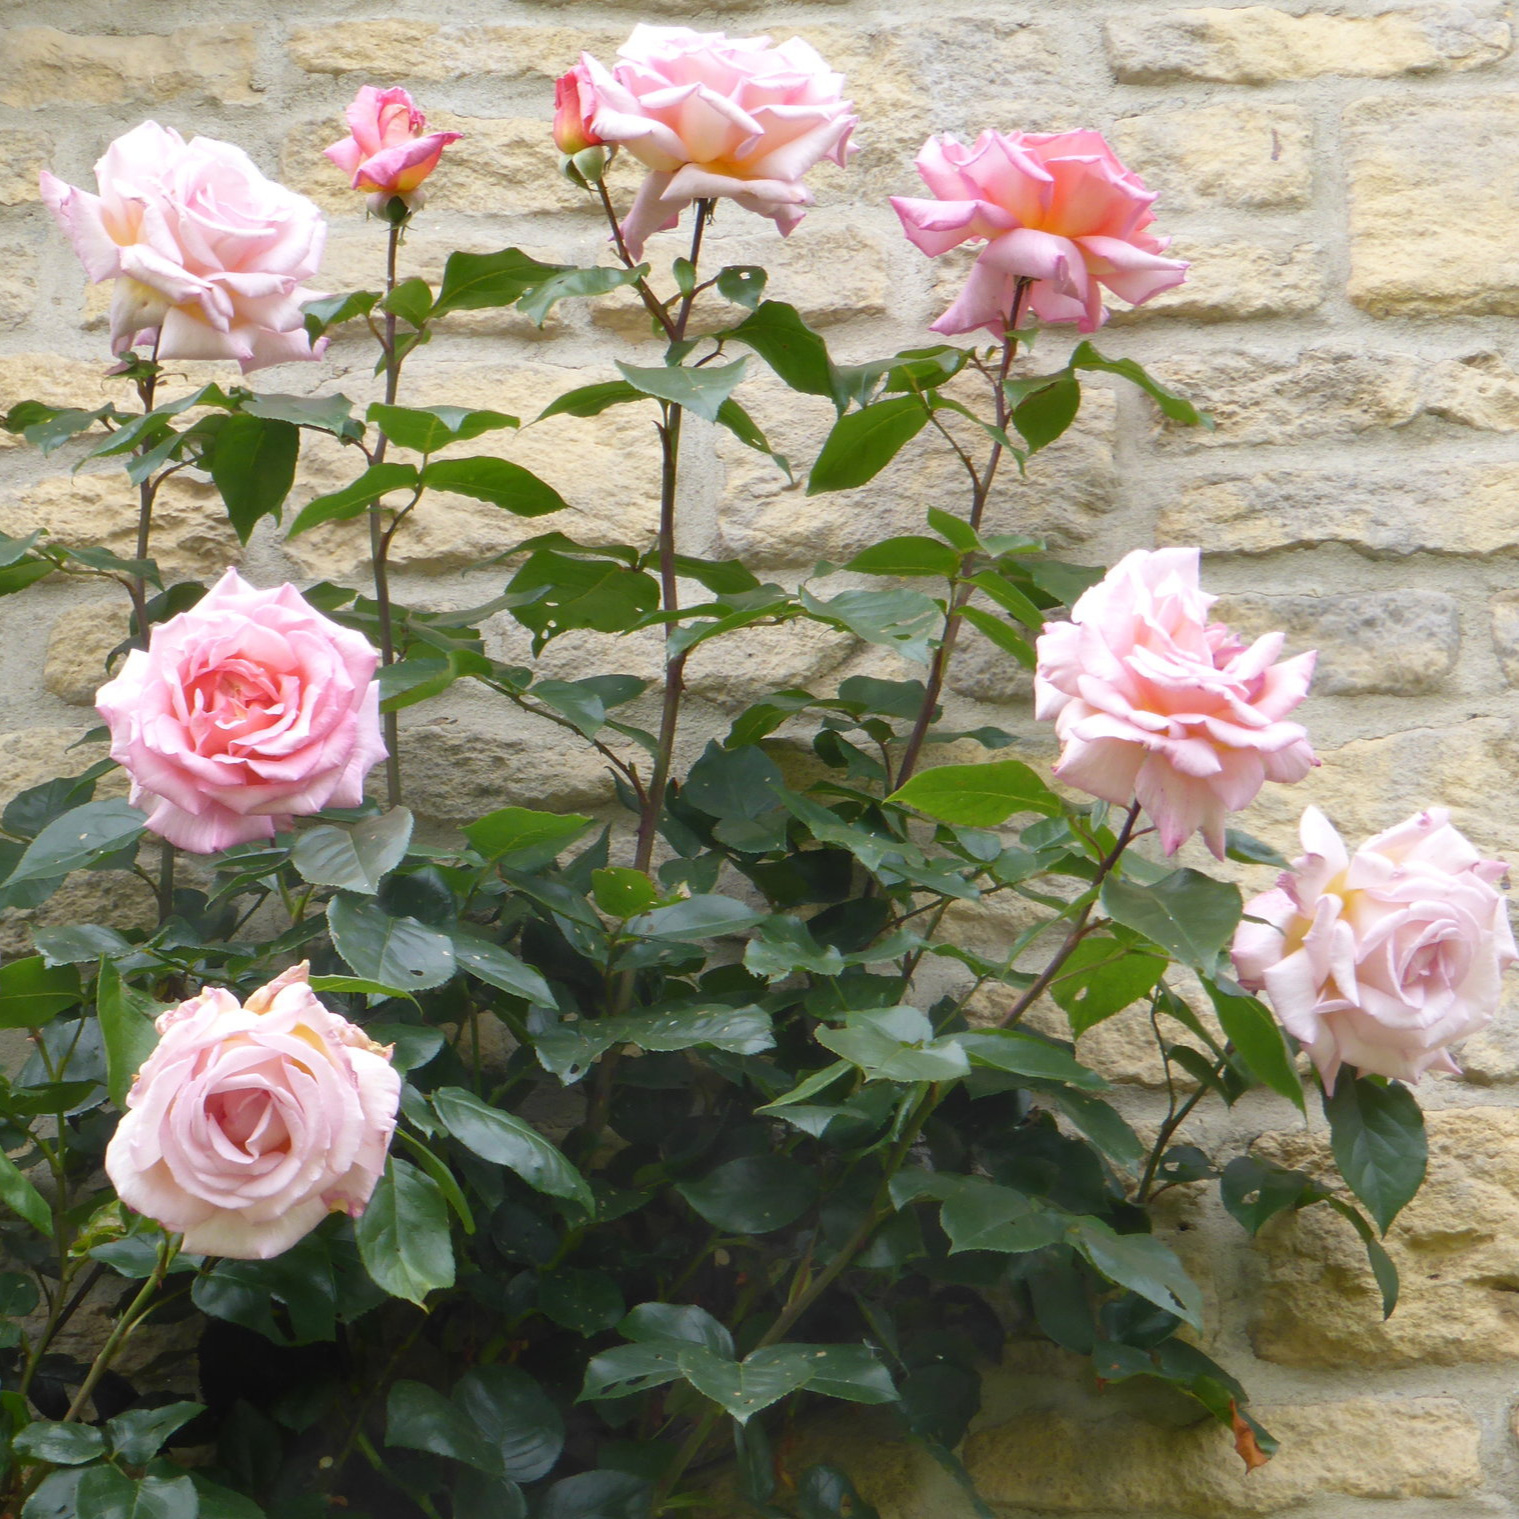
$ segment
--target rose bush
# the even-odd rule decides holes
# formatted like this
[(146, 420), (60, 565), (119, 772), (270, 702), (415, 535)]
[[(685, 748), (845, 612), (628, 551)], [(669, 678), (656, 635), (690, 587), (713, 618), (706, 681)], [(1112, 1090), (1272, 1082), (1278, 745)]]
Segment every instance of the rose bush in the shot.
[[(641, 26), (611, 72), (584, 57), (556, 88), (554, 141), (610, 238), (595, 266), (547, 262), (518, 248), (452, 253), (431, 284), (404, 267), (421, 175), (450, 168), (405, 92), (365, 87), (332, 172), (380, 197), (372, 287), (303, 300), (301, 341), (344, 360), (309, 396), (192, 383), (161, 361), (195, 323), (246, 365), (263, 319), (293, 348), (285, 281), (305, 277), (321, 225), (274, 186), (253, 192), (239, 156), (142, 127), (106, 152), (99, 200), (44, 182), (95, 278), (164, 277), (150, 294), (126, 286), (115, 360), (141, 407), (13, 406), (5, 428), (80, 465), (124, 463), (139, 495), (136, 557), (41, 534), (0, 542), (2, 595), (61, 572), (118, 585), (132, 602), (131, 652), (100, 694), (113, 757), (23, 791), (0, 810), (0, 904), (36, 909), (82, 870), (131, 871), (155, 892), (155, 924), (33, 923), (36, 952), (0, 968), (0, 1022), (29, 1031), (33, 1055), (0, 1092), (0, 1508), (23, 1519), (351, 1514), (653, 1519), (709, 1502), (720, 1463), (748, 1506), (775, 1519), (875, 1519), (848, 1471), (799, 1458), (792, 1436), (832, 1400), (874, 1405), (980, 1503), (957, 1453), (1005, 1336), (1044, 1337), (1089, 1360), (1099, 1397), (1119, 1381), (1210, 1415), (1250, 1468), (1276, 1449), (1217, 1343), (1155, 1199), (1170, 1188), (1207, 1189), (1252, 1234), (1279, 1212), (1322, 1206), (1361, 1241), (1386, 1314), (1399, 1280), (1381, 1239), (1421, 1182), (1426, 1137), (1410, 1079), (1490, 1013), (1514, 949), (1492, 864), (1429, 813), (1348, 855), (1312, 813), (1305, 861), (1247, 909), (1238, 886), (1170, 859), (1193, 834), (1233, 863), (1287, 867), (1270, 845), (1227, 825), (1267, 784), (1313, 784), (1310, 734), (1294, 718), (1313, 668), (1272, 633), (1247, 646), (1210, 620), (1197, 549), (1136, 550), (1110, 570), (1069, 562), (1029, 535), (1028, 495), (996, 488), (1070, 428), (1093, 374), (1131, 383), (1177, 427), (1208, 420), (1139, 365), (1068, 337), (1102, 321), (1102, 289), (1137, 301), (1182, 277), (1149, 229), (1151, 196), (1092, 132), (933, 142), (921, 161), (937, 200), (899, 203), (905, 230), (928, 253), (986, 239), (966, 293), (936, 326), (993, 336), (843, 362), (757, 265), (713, 268), (704, 232), (723, 197), (793, 228), (821, 158), (845, 162), (854, 119), (840, 80), (808, 45)], [(625, 521), (659, 517), (653, 542), (583, 541), (559, 491), (510, 455), (523, 419), (489, 407), (407, 405), (410, 372), (460, 314), (507, 308), (541, 327), (558, 303), (635, 294), (657, 345), (620, 347), (616, 375), (544, 400), (540, 416), (591, 429), (608, 410), (649, 422), (661, 460), (657, 497), (610, 473), (598, 484)], [(705, 498), (682, 481), (688, 411), (817, 494), (868, 486), (904, 449), (940, 447), (965, 468), (966, 492), (925, 499), (922, 527), (789, 583), (698, 552)], [(527, 808), (506, 788), (462, 827), (415, 823), (404, 794), (398, 714), (463, 686), (594, 755), (616, 786), (600, 816)], [(241, 541), (367, 518), (368, 583), (254, 590), (232, 570), (213, 587), (166, 579), (154, 555), (158, 490), (181, 470), (210, 483)], [(685, 695), (693, 652), (788, 624), (862, 648), (852, 674), (758, 693), (705, 736)], [(420, 604), (391, 582), (392, 548), (445, 496), (503, 512), (492, 594), (478, 606)], [(1287, 1171), (1190, 1117), (1253, 1092), (1322, 1111), (1340, 1173)], [(957, 721), (952, 663), (965, 628), (1035, 676), (1036, 706), (1059, 744)], [(1166, 1097), (1113, 1100), (1079, 1039), (1125, 1009), (1152, 1031)], [(752, 378), (831, 404), (836, 420), (804, 471), (775, 447), (741, 400)], [(605, 672), (593, 650), (632, 633), (663, 639), (659, 678)], [(352, 479), (314, 496), (297, 466), (310, 438), (352, 462)], [(647, 234), (688, 214), (689, 244), (664, 277), (642, 261)], [(244, 300), (216, 329), (169, 263)], [(604, 170), (623, 151), (650, 169), (634, 204), (619, 210)], [(161, 1357), (121, 1357), (144, 1325), (182, 1324)], [(361, 410), (331, 385), (373, 369), (381, 399)], [(97, 1347), (70, 1332), (87, 1301), (112, 1325)], [(507, 617), (534, 651), (522, 664), (495, 657)], [(583, 671), (539, 656), (573, 633)], [(940, 763), (949, 744), (988, 751), (973, 763)], [(133, 800), (94, 790), (120, 768)]]
[(326, 222), (312, 202), (265, 178), (240, 148), (201, 136), (186, 143), (175, 130), (147, 122), (113, 142), (95, 168), (100, 196), (67, 185), (44, 170), (40, 193), (94, 282), (115, 281), (110, 327), (113, 352), (150, 342), (160, 359), (235, 359), (245, 372), (272, 364), (318, 357), (303, 326), (302, 305), (316, 294), (302, 284), (317, 273), (326, 237)]

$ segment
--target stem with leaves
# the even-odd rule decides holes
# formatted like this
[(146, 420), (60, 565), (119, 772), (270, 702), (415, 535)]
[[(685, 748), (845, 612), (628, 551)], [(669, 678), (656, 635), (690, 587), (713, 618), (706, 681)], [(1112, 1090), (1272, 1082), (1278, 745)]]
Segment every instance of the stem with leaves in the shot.
[[(942, 636), (933, 657), (924, 697), (894, 781), (898, 788), (907, 782), (916, 769), (938, 704), (963, 617), (963, 611), (973, 593), (971, 588), (951, 586)], [(999, 367), (992, 387), (997, 431), (1005, 435), (1011, 413), (1004, 386), (1015, 358), (1018, 344), (1017, 330), (1031, 280), (1023, 278), (1017, 282), (1011, 314), (1003, 340)], [(985, 467), (978, 473), (966, 454), (955, 446), (972, 479), (972, 503), (968, 522), (973, 531), (979, 532), (989, 498), (1004, 452), (1003, 440), (995, 437)], [(963, 555), (960, 574), (969, 574), (972, 555)]]

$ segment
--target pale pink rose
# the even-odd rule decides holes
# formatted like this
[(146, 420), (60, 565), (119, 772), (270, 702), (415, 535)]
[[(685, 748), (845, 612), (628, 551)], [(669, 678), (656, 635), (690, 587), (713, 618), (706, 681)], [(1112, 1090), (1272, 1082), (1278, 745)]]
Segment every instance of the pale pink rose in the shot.
[(351, 188), (372, 193), (371, 205), (378, 213), (389, 199), (399, 197), (415, 209), (424, 199), (419, 187), (437, 165), (444, 149), (463, 135), (450, 131), (427, 133), (425, 117), (404, 88), (394, 87), (381, 91), (368, 85), (361, 87), (354, 101), (345, 110), (351, 135), (325, 149), (325, 156), (351, 176)]
[(1010, 323), (1018, 280), (1032, 280), (1023, 311), (1046, 323), (1074, 322), (1083, 333), (1097, 329), (1106, 319), (1101, 287), (1136, 305), (1184, 281), (1187, 263), (1161, 257), (1170, 240), (1148, 233), (1156, 193), (1122, 165), (1099, 132), (1084, 130), (1052, 134), (983, 132), (969, 148), (950, 137), (929, 137), (915, 163), (935, 199), (891, 197), (907, 236), (922, 252), (935, 257), (967, 241), (985, 241), (961, 294), (931, 328), (952, 335), (985, 327), (1000, 339)]
[(1503, 894), (1492, 884), (1506, 875), (1506, 862), (1481, 858), (1441, 809), (1430, 809), (1370, 839), (1351, 857), (1331, 822), (1312, 806), (1301, 818), (1304, 853), (1274, 889), (1249, 901), (1231, 950), (1240, 984), (1265, 995), (1283, 1026), (1306, 1048), (1330, 1091), (1342, 1062), (1366, 1073), (1416, 1082), (1427, 1069), (1460, 1074), (1446, 1047), (1488, 1025), (1499, 1003), (1503, 970), (1519, 960)]
[(40, 177), (41, 197), (68, 236), (93, 283), (116, 280), (111, 315), (111, 342), (115, 353), (157, 338), (159, 359), (237, 359), (244, 372), (272, 364), (318, 356), (304, 330), (301, 305), (317, 295), (300, 284), (317, 272), (327, 232), (323, 214), (309, 200), (264, 177), (241, 148), (200, 136), (186, 143), (177, 132), (149, 120), (113, 142), (95, 167), (100, 196), (71, 187), (44, 170)]
[(722, 197), (773, 220), (784, 236), (801, 220), (813, 198), (801, 179), (823, 157), (844, 166), (850, 151), (849, 136), (857, 120), (842, 95), (843, 79), (801, 38), (773, 47), (768, 37), (730, 39), (723, 34), (639, 24), (618, 54), (622, 61), (610, 72), (587, 54), (581, 60), (596, 100), (590, 126), (601, 141), (622, 146), (651, 169), (621, 227), (631, 255), (639, 257), (649, 233), (676, 227), (681, 211), (697, 199)]
[(588, 69), (582, 61), (555, 81), (555, 113), (552, 131), (555, 143), (561, 153), (572, 155), (603, 142), (589, 124), (596, 111), (596, 97)]
[(136, 1076), (124, 1114), (106, 1150), (105, 1169), (123, 1203), (183, 1236), (187, 1252), (245, 1259), (268, 1259), (287, 1250), (332, 1212), (361, 1216), (385, 1165), (398, 1111), (401, 1080), (390, 1064), (390, 1050), (323, 1005), (310, 988), (304, 963), (280, 975), (240, 1004), (231, 991), (214, 987), (162, 1014), (155, 1024), (162, 1039)]
[(1248, 647), (1207, 616), (1215, 597), (1200, 591), (1198, 548), (1133, 551), (1075, 602), (1069, 622), (1047, 623), (1037, 643), (1036, 717), (1054, 722), (1063, 747), (1053, 773), (1064, 782), (1121, 807), (1137, 800), (1154, 823), (1168, 855), (1199, 829), (1211, 851), (1223, 858), (1225, 814), (1247, 807), (1267, 779), (1294, 783), (1317, 763), (1302, 725), (1284, 720), (1306, 695), (1316, 657), (1312, 652), (1277, 663), (1285, 636), (1267, 633)]
[(247, 841), (269, 838), (293, 816), (361, 803), (364, 775), (385, 753), (378, 712), (377, 652), (360, 633), (339, 626), (310, 607), (292, 585), (258, 591), (230, 569), (196, 606), (153, 628), (148, 649), (131, 651), (118, 674), (97, 692), (97, 709), (111, 730), (111, 754), (132, 778), (131, 802), (151, 808), (147, 826), (180, 848), (207, 854)]

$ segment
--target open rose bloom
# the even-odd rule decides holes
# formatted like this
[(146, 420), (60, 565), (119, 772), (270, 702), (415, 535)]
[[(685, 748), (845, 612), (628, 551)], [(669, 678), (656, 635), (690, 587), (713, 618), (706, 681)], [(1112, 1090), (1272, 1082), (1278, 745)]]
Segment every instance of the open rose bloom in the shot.
[(270, 838), (290, 817), (362, 802), (364, 775), (384, 754), (374, 673), (380, 656), (363, 636), (320, 615), (288, 584), (267, 592), (254, 589), (231, 568), (197, 605), (153, 629), (147, 651), (132, 650), (118, 675), (97, 692), (97, 709), (111, 730), (111, 754), (132, 778), (132, 803), (151, 808), (147, 826), (180, 848), (207, 854), (247, 841)]
[(40, 180), (42, 199), (70, 239), (92, 282), (116, 281), (110, 321), (113, 352), (156, 340), (159, 359), (235, 359), (244, 371), (316, 355), (303, 326), (302, 304), (317, 297), (301, 283), (316, 274), (325, 242), (326, 222), (315, 204), (266, 178), (240, 148), (202, 136), (186, 143), (177, 132), (148, 121), (113, 142), (95, 167), (99, 196), (71, 187), (44, 170)]
[(1084, 130), (1053, 134), (983, 132), (969, 148), (950, 137), (930, 137), (915, 163), (935, 199), (892, 197), (907, 237), (926, 254), (936, 257), (967, 241), (984, 242), (962, 293), (931, 328), (951, 335), (984, 328), (1000, 339), (1010, 324), (1019, 279), (1031, 281), (1024, 309), (1045, 323), (1075, 323), (1081, 332), (1093, 331), (1106, 320), (1101, 287), (1136, 305), (1184, 281), (1187, 264), (1162, 256), (1170, 241), (1149, 232), (1155, 193), (1121, 163), (1098, 131)]
[(1054, 722), (1063, 747), (1053, 773), (1064, 782), (1121, 807), (1137, 800), (1156, 826), (1167, 855), (1198, 830), (1215, 856), (1223, 859), (1225, 816), (1250, 804), (1267, 779), (1295, 783), (1316, 763), (1304, 727), (1284, 719), (1305, 697), (1316, 658), (1311, 652), (1278, 663), (1285, 635), (1269, 633), (1247, 646), (1207, 616), (1214, 599), (1199, 589), (1199, 549), (1176, 548), (1130, 553), (1075, 602), (1069, 622), (1047, 624), (1037, 642), (1036, 717)]
[(1508, 869), (1504, 861), (1483, 859), (1440, 809), (1430, 809), (1367, 841), (1352, 857), (1332, 824), (1316, 808), (1308, 808), (1300, 822), (1304, 854), (1272, 890), (1249, 901), (1231, 951), (1241, 985), (1264, 994), (1285, 1028), (1306, 1048), (1331, 1091), (1342, 1062), (1365, 1072), (1414, 1082), (1427, 1070), (1460, 1073), (1446, 1047), (1489, 1024), (1498, 1005), (1504, 969), (1519, 960), (1503, 894), (1495, 886)]
[(326, 157), (351, 176), (351, 188), (372, 193), (372, 210), (381, 211), (386, 201), (399, 197), (415, 208), (422, 201), (421, 184), (437, 166), (444, 148), (460, 139), (461, 133), (449, 131), (427, 133), (425, 117), (406, 90), (398, 87), (382, 90), (363, 85), (345, 113), (351, 135), (324, 150)]
[(123, 1203), (183, 1236), (185, 1251), (245, 1259), (267, 1259), (284, 1252), (334, 1211), (360, 1216), (384, 1168), (399, 1104), (400, 1078), (390, 1065), (390, 1051), (320, 1002), (309, 986), (304, 963), (253, 993), (243, 1005), (226, 989), (211, 988), (161, 1015), (155, 1024), (162, 1039), (136, 1076), (123, 1117), (106, 1151), (105, 1168)]
[(577, 92), (595, 97), (588, 123), (593, 140), (623, 147), (651, 169), (621, 227), (631, 255), (638, 258), (650, 233), (676, 227), (682, 210), (698, 199), (723, 197), (772, 220), (784, 235), (800, 221), (813, 198), (801, 180), (825, 156), (844, 166), (856, 117), (842, 95), (843, 77), (831, 71), (812, 47), (798, 38), (773, 47), (768, 37), (729, 39), (723, 34), (640, 24), (618, 54), (621, 61), (610, 72), (588, 54), (581, 57), (584, 79), (576, 82)]

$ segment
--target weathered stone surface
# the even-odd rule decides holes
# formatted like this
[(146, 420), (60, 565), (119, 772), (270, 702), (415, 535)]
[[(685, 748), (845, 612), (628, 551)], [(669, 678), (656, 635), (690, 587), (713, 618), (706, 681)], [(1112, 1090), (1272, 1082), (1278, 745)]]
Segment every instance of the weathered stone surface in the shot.
[(859, 644), (850, 634), (811, 623), (792, 622), (770, 627), (752, 627), (697, 647), (687, 664), (686, 684), (695, 694), (724, 707), (746, 705), (769, 693), (797, 686), (812, 687), (814, 682), (822, 681), (844, 661)]
[(1210, 550), (1249, 553), (1341, 543), (1373, 556), (1399, 556), (1421, 551), (1445, 554), (1488, 555), (1519, 548), (1519, 465), (1495, 464), (1482, 466), (1404, 469), (1387, 474), (1331, 468), (1311, 471), (1277, 470), (1220, 479), (1186, 488), (1175, 502), (1162, 507), (1157, 523), (1157, 541), (1166, 544), (1204, 543)]
[(16, 327), (25, 323), (35, 309), (38, 298), (38, 261), (34, 248), (28, 243), (18, 239), (0, 240), (0, 327)]
[[(518, 542), (553, 528), (581, 542), (646, 544), (656, 531), (658, 513), (658, 448), (651, 406), (619, 406), (591, 421), (561, 415), (535, 426), (486, 434), (449, 452), (467, 455), (499, 454), (535, 472), (557, 489), (569, 503), (569, 512), (527, 520), (488, 504), (445, 493), (429, 494), (396, 535), (391, 561), (397, 568), (433, 572), (477, 567)], [(418, 367), (414, 381), (408, 375), (405, 399), (415, 405), (452, 404), (499, 410), (528, 422), (556, 395), (605, 375), (514, 362), (500, 365)], [(368, 564), (367, 524), (356, 520), (322, 525), (286, 543), (286, 552), (305, 572), (317, 577), (350, 577)], [(288, 515), (318, 494), (333, 490), (355, 477), (362, 463), (336, 444), (318, 440), (305, 448)]]
[(45, 688), (72, 706), (93, 707), (97, 688), (109, 678), (105, 657), (129, 636), (129, 606), (124, 595), (107, 600), (94, 601), (67, 611), (58, 617), (49, 635), (43, 681)]
[(1142, 176), (1150, 190), (1159, 191), (1164, 212), (1233, 208), (1284, 209), (1305, 207), (1312, 193), (1312, 121), (1304, 107), (1278, 102), (1259, 106), (1232, 100), (1226, 103), (1169, 110), (1153, 110), (1118, 121), (1113, 144), (1125, 165)]
[[(1167, 422), (1155, 411), (1156, 440), (1168, 449), (1189, 451), (1240, 444), (1289, 444), (1315, 439), (1355, 436), (1368, 430), (1401, 427), (1414, 420), (1425, 410), (1431, 387), (1431, 369), (1409, 355), (1361, 352), (1351, 349), (1310, 349), (1294, 355), (1263, 347), (1190, 355), (1154, 366), (1166, 382), (1214, 417), (1213, 430)], [(1455, 388), (1441, 375), (1442, 395)], [(1441, 364), (1437, 370), (1464, 366)]]
[[(1256, 1353), (1266, 1359), (1298, 1366), (1377, 1366), (1505, 1361), (1519, 1356), (1519, 1255), (1514, 1244), (1519, 1227), (1519, 1112), (1504, 1108), (1426, 1109), (1431, 1161), (1425, 1184), (1391, 1229), (1386, 1243), (1403, 1285), (1397, 1312), (1385, 1321), (1359, 1238), (1337, 1216), (1322, 1208), (1278, 1218), (1259, 1236), (1263, 1278), (1250, 1328)], [(1323, 1137), (1294, 1130), (1262, 1137), (1260, 1153), (1293, 1166), (1333, 1175)]]
[(1514, 977), (1506, 977), (1503, 984), (1503, 997), (1492, 1023), (1460, 1044), (1453, 1052), (1466, 1081), (1475, 1086), (1487, 1087), (1511, 1084), (1519, 1080), (1519, 984)]
[(1507, 168), (1519, 153), (1519, 100), (1512, 95), (1410, 99), (1400, 95), (1355, 101), (1344, 110), (1344, 137), (1350, 181), (1351, 265), (1348, 290), (1351, 301), (1378, 317), (1408, 313), (1492, 315), (1519, 313), (1519, 190)]
[(1519, 686), (1519, 591), (1496, 592), (1490, 603), (1492, 637), (1495, 651), (1505, 679), (1511, 685)]
[[(19, 499), (0, 502), (0, 530), (15, 537), (44, 526), (53, 538), (70, 546), (102, 545), (123, 558), (135, 554), (138, 515), (137, 492), (119, 470), (115, 473), (48, 477), (22, 490)], [(213, 576), (239, 560), (241, 549), (213, 486), (178, 476), (171, 478), (159, 492), (154, 508), (151, 554), (166, 575)]]
[(165, 35), (142, 33), (122, 35), (82, 35), (44, 26), (15, 27), (0, 33), (0, 104), (24, 109), (62, 103), (74, 106), (133, 102), (156, 103), (178, 98), (218, 101), (229, 104), (255, 104), (259, 99), (251, 77), (256, 58), (256, 31), (252, 25), (213, 25), (183, 27)]
[(1519, 430), (1519, 376), (1499, 354), (1486, 350), (1436, 364), (1429, 377), (1427, 408), (1430, 413), (1445, 420), (1483, 431), (1510, 432)]
[[(928, 505), (956, 507), (968, 494), (963, 467), (937, 435), (925, 430), (868, 486), (807, 498), (790, 486), (770, 461), (721, 434), (717, 447), (728, 472), (719, 523), (719, 549), (758, 565), (807, 564), (821, 557), (840, 563), (870, 543), (893, 533), (921, 533)], [(1030, 461), (1026, 477), (1009, 467), (999, 474), (985, 520), (989, 531), (1040, 534), (1059, 545), (1083, 542), (1114, 503), (1119, 478), (1113, 452), (1116, 410), (1112, 393), (1094, 388), (1086, 393), (1079, 418), (1068, 434)], [(745, 390), (745, 403), (777, 449), (802, 465), (816, 457), (834, 417), (832, 407), (761, 382)], [(966, 429), (960, 436), (979, 456), (985, 448)]]
[(1189, 236), (1178, 236), (1167, 253), (1191, 262), (1186, 282), (1135, 308), (1113, 307), (1115, 322), (1128, 323), (1170, 318), (1203, 322), (1242, 320), (1310, 314), (1323, 302), (1325, 274), (1323, 249), (1313, 242), (1277, 239), (1259, 242), (1233, 237), (1206, 243)]
[(38, 173), (47, 165), (52, 153), (52, 140), (45, 132), (28, 129), (0, 129), (0, 205), (21, 205), (38, 200)]
[(585, 50), (611, 65), (616, 50), (626, 38), (626, 28), (609, 29), (505, 24), (457, 25), (394, 17), (292, 27), (287, 49), (290, 59), (306, 72), (335, 75), (357, 71), (387, 78), (403, 76), (410, 80), (435, 81), (490, 75), (503, 79), (553, 80), (566, 71)]
[[(509, 804), (560, 811), (602, 805), (613, 798), (613, 784), (606, 763), (587, 744), (543, 722), (504, 735), (464, 719), (447, 717), (404, 728), (401, 752), (401, 774), (406, 801), (419, 815), (435, 821), (462, 823)], [(379, 783), (379, 769), (371, 776), (371, 787)]]
[(984, 634), (964, 623), (958, 634), (946, 681), (952, 692), (995, 706), (1026, 702), (1032, 693), (1032, 673)]
[[(67, 359), (55, 354), (32, 352), (0, 357), (0, 414), (7, 411), (22, 400), (35, 399), (50, 405), (95, 409), (109, 401), (128, 406), (127, 389), (120, 381), (105, 377), (105, 360), (94, 363)], [(30, 452), (30, 446), (19, 436), (0, 430), (0, 449), (19, 448)]]
[(1478, 11), (1444, 5), (1351, 18), (1314, 12), (1298, 16), (1266, 6), (1200, 9), (1130, 15), (1112, 19), (1104, 27), (1108, 56), (1116, 77), (1124, 83), (1163, 83), (1183, 78), (1260, 85), (1332, 74), (1374, 78), (1466, 70), (1494, 62), (1506, 56), (1511, 46), (1510, 28), (1497, 9)]
[(970, 1436), (964, 1458), (979, 1491), (993, 1505), (1060, 1513), (1094, 1510), (1217, 1519), (1221, 1516), (1267, 1514), (1293, 1507), (1320, 1493), (1365, 1499), (1456, 1498), (1481, 1488), (1480, 1426), (1455, 1398), (1362, 1399), (1260, 1407), (1257, 1416), (1283, 1441), (1280, 1455), (1247, 1478), (1228, 1442), (1209, 1421), (1178, 1430), (1119, 1416), (1095, 1423), (1052, 1412), (1031, 1412)]
[(1221, 598), (1213, 613), (1249, 640), (1274, 629), (1286, 632), (1288, 654), (1314, 647), (1319, 653), (1312, 690), (1319, 695), (1384, 693), (1414, 695), (1438, 689), (1454, 667), (1460, 648), (1459, 608), (1453, 597), (1439, 592), (1408, 589), (1349, 595), (1301, 596), (1232, 595)]

